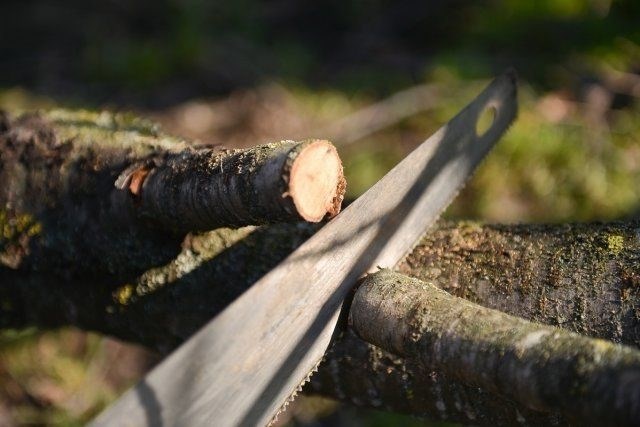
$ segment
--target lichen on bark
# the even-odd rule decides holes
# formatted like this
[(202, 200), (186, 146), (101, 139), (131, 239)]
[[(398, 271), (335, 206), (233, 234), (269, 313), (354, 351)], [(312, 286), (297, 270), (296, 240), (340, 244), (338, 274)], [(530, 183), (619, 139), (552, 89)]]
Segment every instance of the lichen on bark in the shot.
[[(117, 202), (103, 195), (113, 191), (115, 180), (130, 166), (138, 167), (161, 152), (179, 153), (186, 148), (184, 141), (162, 135), (153, 125), (117, 115), (56, 111), (44, 116), (32, 115), (0, 120), (2, 181), (13, 183), (0, 189), (3, 205), (0, 220), (2, 263), (0, 270), (0, 323), (4, 328), (34, 325), (49, 327), (70, 324), (111, 334), (167, 352), (176, 347), (314, 232), (317, 227), (301, 224), (290, 224), (218, 230), (184, 236), (158, 232), (152, 226), (116, 228), (135, 216), (119, 210), (120, 220), (114, 222), (108, 207)], [(398, 269), (476, 303), (534, 321), (634, 346), (640, 345), (638, 300), (640, 291), (638, 223), (623, 223), (550, 226), (537, 225), (491, 226), (469, 223), (440, 223), (409, 255)], [(479, 424), (550, 424), (567, 422), (566, 417), (538, 412), (418, 363), (415, 358), (402, 358), (355, 337), (349, 330), (336, 343), (311, 383), (317, 392), (364, 406), (381, 407), (422, 416)], [(38, 171), (29, 176), (24, 162)]]
[[(494, 309), (545, 324), (557, 326), (591, 336), (640, 347), (640, 222), (630, 222), (551, 225), (483, 225), (475, 223), (443, 223), (427, 235), (398, 268), (402, 272), (432, 283), (452, 294)], [(616, 246), (611, 246), (611, 236), (615, 236)]]
[(535, 323), (475, 304), (462, 298), (455, 297), (429, 283), (387, 270), (382, 270), (365, 278), (356, 293), (350, 308), (350, 325), (361, 338), (390, 352), (416, 360), (428, 369), (441, 372), (464, 383), (501, 395), (534, 410), (558, 412), (579, 424), (594, 422), (599, 425), (628, 426), (640, 424), (640, 351), (634, 348)]
[[(403, 272), (430, 281), (439, 287), (480, 304), (532, 320), (591, 336), (637, 346), (640, 324), (634, 310), (639, 305), (637, 292), (638, 256), (637, 223), (496, 226), (465, 222), (455, 223), (439, 222), (397, 268)], [(48, 327), (70, 324), (107, 333), (166, 353), (181, 343), (312, 234), (319, 227), (301, 223), (218, 230), (189, 236), (182, 245), (180, 254), (168, 262), (127, 281), (99, 280), (98, 274), (90, 283), (82, 278), (59, 280), (46, 273), (14, 271), (0, 268), (1, 325), (5, 328), (33, 325)], [(345, 338), (337, 341), (312, 379), (313, 389), (325, 395), (360, 405), (387, 409), (435, 419), (444, 419), (480, 425), (547, 425), (568, 422), (558, 415), (534, 411), (476, 387), (469, 386), (443, 373), (425, 368), (411, 358), (402, 358), (364, 341), (345, 331)], [(587, 308), (578, 316), (566, 315), (576, 309), (576, 288), (573, 281), (578, 281)], [(610, 235), (622, 236), (624, 244), (621, 251), (609, 251)], [(117, 290), (130, 284), (128, 297), (121, 299)], [(340, 382), (334, 382), (335, 372), (339, 372)], [(547, 308), (541, 311), (541, 298)], [(557, 253), (564, 254), (560, 264)]]

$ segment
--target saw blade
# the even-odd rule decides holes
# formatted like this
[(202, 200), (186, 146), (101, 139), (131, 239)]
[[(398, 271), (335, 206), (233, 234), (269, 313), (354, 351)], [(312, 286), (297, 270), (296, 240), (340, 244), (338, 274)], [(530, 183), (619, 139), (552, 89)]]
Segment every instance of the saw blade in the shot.
[[(377, 183), (238, 298), (160, 364), (138, 384), (94, 421), (94, 425), (266, 425), (301, 386), (324, 355), (331, 341), (343, 301), (359, 277), (377, 267), (392, 267), (410, 251), (426, 230), (450, 202), (479, 163), (512, 122), (516, 114), (516, 85), (514, 72), (507, 72), (493, 81), (480, 95), (448, 123), (413, 151)], [(485, 132), (478, 134), (476, 125), (481, 114), (488, 109), (494, 112), (494, 121)]]

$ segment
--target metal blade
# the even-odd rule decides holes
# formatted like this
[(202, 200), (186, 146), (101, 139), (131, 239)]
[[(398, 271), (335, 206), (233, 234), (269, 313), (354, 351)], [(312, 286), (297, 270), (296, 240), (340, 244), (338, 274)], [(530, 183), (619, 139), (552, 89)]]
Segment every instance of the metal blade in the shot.
[[(392, 267), (405, 255), (450, 202), (481, 160), (508, 127), (516, 115), (516, 86), (514, 72), (507, 72), (495, 80), (469, 105), (452, 120), (416, 149), (382, 179), (241, 296), (166, 359), (143, 380), (95, 420), (93, 425), (265, 425), (320, 361), (331, 340), (343, 300), (360, 276), (375, 266)], [(495, 110), (495, 119), (490, 128), (480, 136), (475, 133), (478, 116), (487, 108)]]

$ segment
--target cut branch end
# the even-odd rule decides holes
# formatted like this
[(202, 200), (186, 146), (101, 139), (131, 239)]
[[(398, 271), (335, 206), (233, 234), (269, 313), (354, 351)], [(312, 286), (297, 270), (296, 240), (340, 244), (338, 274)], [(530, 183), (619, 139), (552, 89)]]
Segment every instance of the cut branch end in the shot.
[(299, 214), (305, 221), (318, 222), (327, 217), (331, 218), (339, 213), (344, 196), (346, 185), (342, 165), (336, 148), (329, 142), (325, 140), (315, 140), (303, 148), (296, 157), (291, 167), (288, 192)]

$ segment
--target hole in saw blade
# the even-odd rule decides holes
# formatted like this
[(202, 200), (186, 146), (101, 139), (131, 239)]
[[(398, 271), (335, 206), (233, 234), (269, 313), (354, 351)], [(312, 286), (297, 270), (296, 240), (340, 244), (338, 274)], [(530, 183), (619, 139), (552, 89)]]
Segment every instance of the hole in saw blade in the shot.
[(481, 113), (480, 113), (476, 122), (476, 136), (481, 137), (491, 128), (495, 121), (497, 112), (495, 106), (490, 105), (485, 107)]

